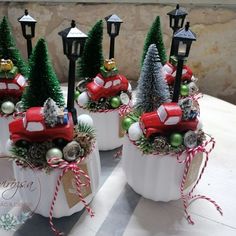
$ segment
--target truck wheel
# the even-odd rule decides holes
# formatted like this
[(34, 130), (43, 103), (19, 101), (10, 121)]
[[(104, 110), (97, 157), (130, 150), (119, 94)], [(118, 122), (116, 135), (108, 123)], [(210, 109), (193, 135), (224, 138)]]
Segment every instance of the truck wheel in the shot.
[(63, 147), (68, 143), (65, 139), (61, 138), (59, 138), (52, 141), (59, 147)]
[(30, 143), (31, 142), (29, 142), (26, 140), (20, 140), (16, 142), (15, 145), (19, 147), (28, 148)]

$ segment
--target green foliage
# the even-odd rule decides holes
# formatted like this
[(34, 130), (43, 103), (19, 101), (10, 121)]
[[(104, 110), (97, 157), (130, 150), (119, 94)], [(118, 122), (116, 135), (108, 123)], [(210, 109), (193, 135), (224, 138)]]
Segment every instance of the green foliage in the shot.
[(144, 62), (141, 73), (138, 83), (137, 92), (137, 101), (135, 106), (145, 112), (150, 112), (157, 108), (163, 103), (169, 101), (170, 97), (169, 89), (167, 84), (164, 78), (162, 70), (162, 64), (161, 64), (157, 49), (155, 44), (151, 44), (148, 49)]
[(53, 99), (60, 108), (65, 105), (63, 96), (58, 79), (55, 73), (48, 55), (48, 51), (46, 43), (44, 39), (39, 39), (34, 49), (30, 58), (30, 70), (28, 82), (29, 84), (22, 96), (22, 102), (25, 109), (32, 107), (39, 106), (43, 106), (44, 103), (49, 97)]
[(162, 33), (161, 28), (160, 18), (161, 17), (157, 16), (150, 29), (146, 37), (144, 45), (142, 58), (141, 61), (141, 66), (143, 66), (143, 63), (147, 52), (149, 47), (151, 44), (155, 44), (158, 50), (160, 58), (162, 65), (164, 65), (165, 64), (167, 60), (166, 51), (163, 41)]
[(92, 127), (88, 125), (83, 123), (79, 123), (75, 128), (76, 129), (76, 133), (84, 133), (88, 134), (91, 138), (95, 138), (95, 129)]
[(87, 78), (94, 78), (99, 72), (101, 65), (102, 67), (103, 61), (102, 45), (103, 33), (103, 22), (104, 21), (100, 20), (96, 22), (96, 23), (88, 33), (88, 37), (85, 43), (84, 50), (82, 55), (81, 60), (78, 61), (78, 67), (77, 71), (79, 79)]
[(6, 17), (3, 17), (3, 18), (0, 24), (0, 58), (9, 59), (11, 59), (13, 63), (18, 69), (21, 74), (27, 77), (28, 73), (28, 67), (21, 55), (19, 50), (16, 47), (15, 41), (12, 34), (10, 26)]

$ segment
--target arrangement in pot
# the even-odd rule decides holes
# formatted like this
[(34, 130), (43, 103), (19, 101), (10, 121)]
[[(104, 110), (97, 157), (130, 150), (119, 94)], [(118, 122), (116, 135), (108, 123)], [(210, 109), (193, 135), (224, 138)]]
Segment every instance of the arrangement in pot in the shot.
[(28, 73), (28, 68), (26, 64), (22, 58), (18, 49), (17, 49), (7, 18), (4, 16), (0, 24), (0, 123), (1, 129), (0, 150), (0, 154), (2, 155), (6, 154), (6, 144), (9, 137), (8, 123), (13, 119), (13, 114), (19, 110), (20, 108), (18, 103), (20, 100), (25, 87), (26, 87), (26, 77)]
[(79, 62), (78, 73), (78, 77), (82, 80), (78, 83), (75, 100), (77, 105), (76, 107), (78, 112), (88, 114), (93, 118), (99, 150), (111, 150), (121, 146), (123, 141), (123, 134), (120, 123), (124, 114), (130, 109), (131, 103), (131, 87), (126, 77), (118, 72), (117, 66), (114, 58), (104, 60), (102, 52), (102, 44), (103, 24), (101, 19), (93, 27), (88, 34), (88, 38), (85, 43), (83, 54)]
[(199, 97), (198, 91), (192, 71), (187, 65), (183, 65), (179, 74), (179, 67), (173, 63), (175, 58), (173, 56), (171, 61), (162, 65), (157, 48), (155, 44), (150, 44), (144, 60), (140, 77), (138, 83), (137, 91), (133, 109), (124, 119), (122, 124), (127, 133), (123, 146), (122, 165), (125, 172), (128, 184), (138, 193), (147, 198), (156, 201), (166, 201), (182, 199), (186, 215), (189, 222), (194, 223), (187, 211), (187, 207), (191, 201), (199, 198), (206, 199), (216, 206), (217, 210), (222, 213), (220, 207), (212, 200), (204, 196), (192, 194), (201, 177), (205, 169), (210, 153), (214, 147), (215, 143), (213, 138), (204, 133), (199, 116), (200, 112), (199, 106), (197, 101)]
[[(25, 110), (21, 115), (9, 124), (11, 144), (10, 150), (13, 158), (15, 159), (14, 166), (14, 170), (15, 178), (19, 181), (23, 181), (26, 179), (31, 179), (33, 174), (37, 177), (40, 183), (40, 198), (36, 208), (34, 212), (50, 218), (50, 223), (52, 230), (57, 234), (61, 233), (53, 226), (52, 217), (59, 217), (68, 216), (83, 209), (85, 207), (92, 217), (93, 213), (88, 204), (92, 199), (98, 189), (100, 177), (100, 158), (96, 144), (92, 118), (87, 115), (82, 115), (78, 116), (78, 121), (75, 125), (71, 114), (64, 106), (64, 100), (59, 82), (49, 60), (46, 43), (44, 39), (40, 39), (34, 49), (30, 62), (30, 69), (28, 85), (22, 97), (21, 104)], [(24, 193), (24, 190), (20, 190), (22, 198), (27, 198), (26, 202), (30, 202), (34, 201), (33, 197)]]

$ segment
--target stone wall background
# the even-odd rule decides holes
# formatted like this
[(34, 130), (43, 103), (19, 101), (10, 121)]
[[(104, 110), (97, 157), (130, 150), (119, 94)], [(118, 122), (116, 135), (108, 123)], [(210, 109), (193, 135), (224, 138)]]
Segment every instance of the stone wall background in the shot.
[[(44, 2), (39, 3), (7, 2), (0, 2), (0, 17), (7, 16), (12, 26), (17, 45), (26, 59), (26, 42), (21, 33), (20, 25), (16, 19), (20, 16), (24, 14), (24, 9), (28, 9), (30, 14), (37, 20), (36, 31), (36, 36), (33, 40), (33, 46), (39, 38), (43, 37), (47, 40), (50, 54), (53, 61), (54, 67), (61, 81), (66, 82), (68, 75), (68, 59), (63, 55), (61, 38), (58, 36), (58, 32), (69, 26), (72, 19), (76, 20), (78, 28), (87, 33), (93, 24), (99, 19), (113, 13), (118, 14), (124, 22), (121, 27), (120, 35), (116, 39), (115, 55), (119, 70), (131, 80), (137, 80), (140, 72), (139, 66), (145, 37), (148, 30), (157, 15), (160, 15), (164, 40), (168, 53), (169, 53), (172, 31), (169, 27), (169, 20), (166, 14), (175, 7), (174, 5), (154, 4), (88, 4)], [(186, 19), (191, 23), (191, 28), (197, 35), (197, 41), (193, 43), (188, 62), (199, 80), (198, 84), (202, 92), (221, 98), (232, 103), (236, 104), (236, 3), (229, 5), (202, 5), (182, 4), (189, 14)], [(109, 43), (109, 38), (106, 32), (106, 26), (104, 23), (104, 39), (103, 43), (104, 55), (108, 57)]]

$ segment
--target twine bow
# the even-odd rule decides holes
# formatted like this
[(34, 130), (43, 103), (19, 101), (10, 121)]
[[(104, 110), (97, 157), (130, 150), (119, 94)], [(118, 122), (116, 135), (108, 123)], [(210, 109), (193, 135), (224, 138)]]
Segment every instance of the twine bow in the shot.
[[(177, 156), (177, 161), (180, 163), (184, 163), (185, 165), (184, 172), (180, 188), (181, 196), (182, 202), (183, 200), (184, 211), (187, 219), (190, 224), (194, 224), (194, 222), (191, 217), (187, 210), (188, 206), (194, 201), (198, 199), (204, 199), (208, 201), (213, 204), (216, 208), (217, 211), (222, 215), (223, 215), (222, 209), (221, 208), (215, 201), (208, 197), (199, 194), (193, 195), (193, 192), (195, 188), (199, 182), (202, 176), (207, 165), (207, 164), (209, 157), (209, 153), (214, 149), (215, 143), (215, 141), (211, 136), (210, 140), (206, 141), (201, 145), (195, 148), (188, 149)], [(204, 153), (205, 155), (205, 161), (197, 180), (190, 191), (186, 194), (184, 194), (184, 187), (187, 177), (188, 172), (190, 167), (190, 165), (193, 159), (197, 153)], [(186, 158), (181, 160), (181, 157), (183, 153), (187, 153)]]
[[(56, 235), (63, 235), (63, 233), (57, 230), (54, 225), (52, 220), (53, 216), (53, 212), (55, 204), (58, 194), (60, 185), (63, 177), (66, 172), (71, 171), (74, 173), (74, 177), (76, 185), (76, 189), (78, 193), (80, 200), (81, 200), (90, 216), (92, 217), (94, 216), (94, 212), (92, 210), (86, 202), (81, 191), (81, 187), (86, 187), (90, 186), (91, 183), (90, 178), (85, 171), (84, 171), (77, 165), (80, 163), (85, 159), (83, 158), (76, 162), (70, 162), (70, 163), (64, 160), (56, 158), (51, 158), (48, 162), (49, 166), (53, 168), (58, 168), (63, 170), (62, 172), (59, 176), (57, 180), (57, 182), (54, 194), (50, 209), (49, 216), (50, 221), (49, 222), (52, 230), (55, 234)], [(83, 184), (81, 177), (84, 177), (85, 180)]]

